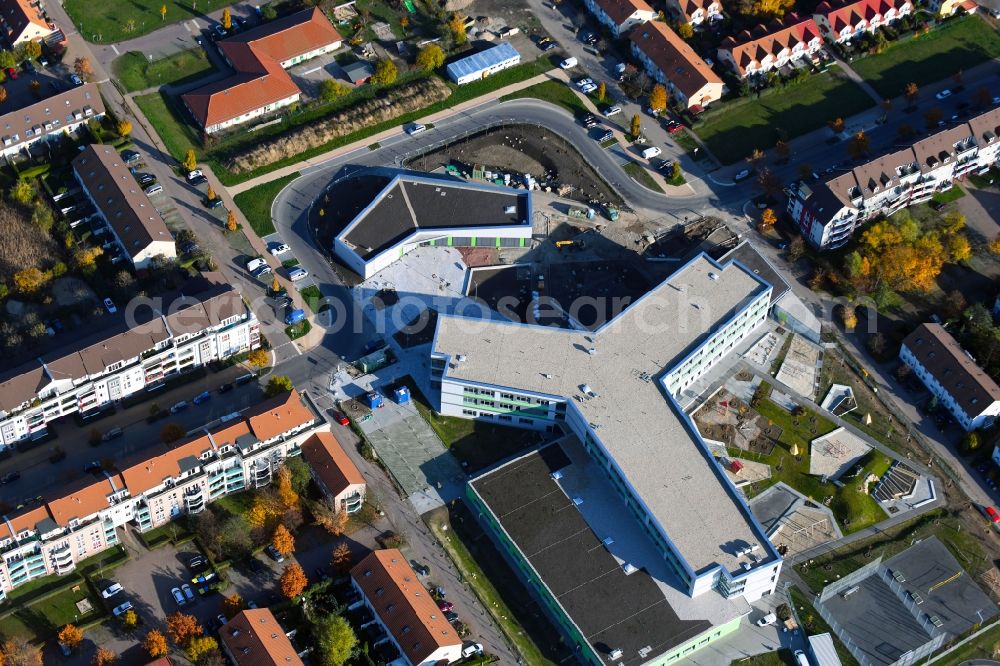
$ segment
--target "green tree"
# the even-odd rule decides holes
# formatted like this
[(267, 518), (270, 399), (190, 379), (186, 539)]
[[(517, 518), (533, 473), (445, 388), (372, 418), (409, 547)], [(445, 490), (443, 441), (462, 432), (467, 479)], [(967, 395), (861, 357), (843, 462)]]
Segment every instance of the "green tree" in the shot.
[(376, 85), (388, 85), (394, 83), (397, 77), (398, 73), (396, 66), (391, 59), (386, 58), (377, 61), (373, 74), (371, 78), (371, 82)]
[(17, 61), (14, 55), (11, 51), (7, 50), (0, 50), (0, 67), (4, 68), (4, 69), (17, 66)]
[(332, 79), (324, 79), (320, 85), (320, 95), (323, 100), (328, 102), (348, 94), (351, 90), (349, 86), (339, 81)]
[(29, 180), (19, 180), (8, 190), (8, 196), (12, 201), (25, 206), (29, 205), (35, 199), (36, 191), (34, 185)]
[(649, 105), (652, 110), (657, 113), (663, 112), (666, 108), (667, 102), (667, 92), (665, 86), (661, 84), (655, 84), (649, 96)]
[(425, 71), (432, 71), (442, 66), (445, 59), (444, 51), (436, 44), (430, 44), (420, 49), (416, 58), (416, 63), (419, 68)]
[(693, 26), (687, 22), (682, 22), (678, 24), (677, 30), (677, 34), (682, 38), (686, 40), (692, 38), (694, 34)]
[(42, 49), (40, 43), (33, 41), (28, 41), (24, 43), (23, 50), (23, 54), (26, 59), (36, 60), (42, 55)]
[(346, 619), (338, 615), (328, 615), (316, 621), (313, 627), (313, 633), (322, 666), (343, 666), (349, 659), (357, 643), (357, 637)]
[(961, 443), (963, 451), (967, 453), (971, 453), (977, 450), (981, 447), (981, 437), (977, 432), (973, 431), (967, 433), (963, 438)]
[(270, 377), (265, 389), (265, 395), (268, 397), (272, 397), (292, 390), (293, 386), (292, 381), (288, 376), (280, 375)]

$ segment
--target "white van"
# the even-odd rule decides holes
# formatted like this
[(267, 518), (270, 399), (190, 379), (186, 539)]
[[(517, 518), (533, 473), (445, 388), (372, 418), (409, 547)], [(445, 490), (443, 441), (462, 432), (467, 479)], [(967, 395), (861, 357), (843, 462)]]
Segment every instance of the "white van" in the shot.
[(418, 123), (412, 123), (405, 128), (406, 133), (411, 136), (424, 132), (427, 129), (425, 125)]
[(246, 270), (251, 273), (261, 266), (265, 265), (266, 261), (262, 258), (259, 257), (249, 260), (246, 265)]
[(659, 147), (655, 146), (650, 147), (646, 148), (642, 151), (643, 158), (648, 160), (660, 155), (662, 151)]
[(560, 64), (560, 68), (565, 69), (569, 69), (574, 67), (578, 65), (578, 60), (574, 57), (570, 57), (563, 60)]
[(305, 269), (296, 267), (289, 271), (289, 278), (292, 282), (301, 280), (308, 276), (308, 273)]
[(811, 666), (809, 660), (803, 651), (797, 649), (794, 654), (797, 666)]

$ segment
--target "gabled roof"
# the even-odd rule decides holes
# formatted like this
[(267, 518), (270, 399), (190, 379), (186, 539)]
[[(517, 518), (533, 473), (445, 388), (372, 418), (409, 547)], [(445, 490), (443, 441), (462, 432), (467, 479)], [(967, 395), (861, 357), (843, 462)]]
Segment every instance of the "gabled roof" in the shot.
[(903, 342), (913, 355), (954, 399), (967, 415), (976, 416), (993, 403), (1000, 400), (1000, 387), (962, 348), (956, 339), (938, 323), (925, 323), (917, 327)]
[(274, 397), (262, 403), (252, 410), (253, 414), (248, 417), (249, 426), (255, 437), (260, 441), (267, 441), (291, 429), (315, 421), (315, 416), (306, 406), (297, 390), (293, 389), (289, 392)]
[(182, 471), (181, 461), (188, 457), (198, 458), (206, 452), (213, 450), (212, 443), (207, 435), (201, 435), (159, 455), (148, 457), (144, 460), (123, 470), (121, 474), (130, 494), (134, 497), (160, 485), (168, 478), (174, 478), (180, 475)]
[(815, 15), (825, 17), (834, 31), (838, 32), (844, 27), (855, 26), (863, 20), (870, 20), (877, 15), (884, 17), (890, 9), (900, 10), (905, 6), (911, 4), (909, 0), (858, 0), (835, 5), (825, 0), (815, 8)]
[(330, 431), (319, 431), (308, 438), (302, 445), (302, 454), (314, 472), (320, 479), (330, 493), (337, 496), (353, 485), (365, 485), (365, 480), (356, 466)]
[(913, 149), (921, 170), (926, 173), (940, 167), (943, 164), (955, 158), (956, 145), (971, 137), (971, 131), (968, 123), (963, 123), (953, 127), (945, 129), (930, 135), (914, 144)]
[(715, 4), (715, 0), (669, 0), (675, 9), (679, 10), (685, 22), (691, 22), (692, 17), (700, 8), (707, 14), (710, 6)]
[(270, 610), (266, 608), (244, 610), (234, 617), (220, 629), (220, 636), (225, 647), (237, 666), (301, 666), (304, 662), (298, 657), (294, 647)]
[(615, 24), (619, 26), (631, 17), (637, 12), (647, 12), (651, 14), (655, 13), (652, 7), (644, 0), (595, 0), (597, 5), (602, 9)]
[(774, 22), (770, 24), (757, 26), (753, 32), (744, 31), (740, 39), (732, 39), (723, 43), (723, 48), (730, 51), (741, 75), (745, 75), (750, 64), (760, 65), (768, 54), (776, 59), (785, 48), (792, 50), (797, 43), (801, 42), (807, 44), (812, 40), (820, 37), (820, 30), (812, 18), (803, 19), (792, 13), (787, 16), (783, 22)]
[(298, 93), (299, 89), (287, 72), (282, 69), (281, 63), (325, 46), (341, 42), (342, 38), (318, 7), (298, 12), (218, 42), (219, 47), (237, 72), (232, 76), (181, 96), (203, 128), (225, 122)]
[(655, 21), (635, 26), (629, 33), (629, 38), (663, 73), (690, 101), (708, 84), (722, 84), (721, 80), (700, 56), (669, 27), (664, 22)]
[(0, 539), (12, 538), (16, 538), (16, 535), (26, 531), (33, 532), (38, 524), (47, 519), (51, 518), (47, 507), (43, 505), (38, 507), (21, 511), (16, 513), (5, 515), (0, 523)]
[(125, 482), (119, 474), (110, 474), (106, 477), (93, 482), (89, 479), (68, 492), (64, 489), (60, 489), (61, 497), (47, 501), (48, 509), (56, 523), (61, 526), (66, 526), (72, 519), (83, 519), (109, 507), (109, 496), (125, 488)]
[(11, 110), (8, 102), (4, 106), (0, 121), (0, 143), (8, 149), (47, 134), (64, 132), (67, 125), (84, 122), (88, 119), (102, 116), (105, 112), (103, 101), (96, 84), (86, 83), (83, 85), (74, 87), (21, 108)]
[(0, 13), (10, 29), (9, 37), (16, 39), (21, 36), (25, 29), (30, 25), (34, 25), (45, 30), (51, 31), (55, 29), (47, 23), (38, 6), (27, 0), (0, 0)]
[(154, 242), (167, 242), (171, 244), (168, 256), (173, 256), (173, 238), (164, 221), (130, 171), (113, 145), (94, 144), (86, 147), (73, 161), (74, 170), (102, 214), (124, 245), (126, 251), (130, 257), (137, 255)]
[(374, 551), (351, 569), (351, 576), (362, 590), (377, 614), (412, 664), (422, 664), (427, 657), (442, 647), (457, 646), (463, 644), (455, 630), (445, 618), (398, 548)]

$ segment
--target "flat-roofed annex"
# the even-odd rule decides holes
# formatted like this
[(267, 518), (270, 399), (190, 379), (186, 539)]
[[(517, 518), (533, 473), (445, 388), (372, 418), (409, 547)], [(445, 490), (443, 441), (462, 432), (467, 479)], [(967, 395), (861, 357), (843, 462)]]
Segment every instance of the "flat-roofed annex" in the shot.
[[(764, 533), (700, 441), (688, 417), (671, 404), (658, 379), (696, 349), (704, 339), (771, 292), (769, 285), (735, 262), (721, 266), (702, 254), (594, 333), (441, 315), (438, 321), (432, 352), (456, 360), (445, 369), (444, 381), (454, 379), (562, 399), (579, 411), (615, 462), (623, 476), (696, 574), (717, 565), (736, 573), (747, 560), (737, 552), (757, 544), (764, 550), (754, 566), (776, 561)], [(583, 393), (586, 386), (596, 397)]]

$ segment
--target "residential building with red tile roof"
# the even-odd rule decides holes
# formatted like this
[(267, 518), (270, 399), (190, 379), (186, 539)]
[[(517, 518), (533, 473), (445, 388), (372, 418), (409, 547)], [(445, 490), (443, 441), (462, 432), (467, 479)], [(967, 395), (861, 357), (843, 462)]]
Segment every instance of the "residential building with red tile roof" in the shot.
[(296, 651), (285, 631), (268, 608), (244, 610), (236, 615), (219, 630), (222, 652), (237, 666), (303, 666), (303, 662), (298, 656)]
[(327, 497), (331, 499), (336, 510), (354, 514), (362, 508), (366, 491), (366, 483), (360, 471), (331, 432), (327, 431), (319, 431), (309, 437), (302, 445), (303, 458), (308, 462), (314, 480)]
[(935, 13), (938, 17), (945, 18), (956, 14), (960, 9), (969, 14), (976, 13), (980, 6), (973, 0), (931, 0), (927, 5), (929, 10)]
[(373, 551), (351, 570), (353, 584), (410, 666), (428, 666), (456, 661), (461, 658), (462, 640), (448, 621), (401, 552), (397, 548)]
[(41, 41), (56, 32), (56, 27), (49, 19), (41, 7), (41, 3), (37, 0), (0, 0), (0, 25), (7, 48), (12, 48), (28, 41)]
[(867, 32), (872, 32), (877, 28), (890, 24), (913, 11), (913, 3), (909, 0), (860, 0), (832, 3), (828, 0), (824, 0), (815, 8), (813, 17), (826, 40), (837, 43), (848, 41)]
[(304, 61), (339, 49), (343, 39), (319, 8), (312, 7), (216, 42), (223, 56), (235, 71), (233, 76), (184, 94), (181, 99), (201, 128), (209, 135), (251, 120), (298, 102), (301, 92), (285, 69)]
[[(211, 502), (227, 494), (267, 486), (284, 459), (302, 454), (304, 444), (316, 431), (329, 431), (329, 425), (305, 397), (294, 390), (224, 417), (175, 444), (155, 446), (136, 455), (132, 461), (121, 463), (121, 472), (101, 470), (54, 492), (39, 506), (0, 517), (0, 600), (13, 588), (35, 578), (51, 574), (62, 575), (73, 571), (77, 562), (119, 543), (117, 530), (130, 523), (142, 533), (183, 515), (200, 513)], [(356, 469), (345, 475), (353, 482), (359, 476)], [(263, 442), (255, 432), (265, 433), (269, 438)]]
[(616, 37), (621, 36), (635, 25), (654, 20), (658, 13), (644, 0), (585, 0), (585, 4), (590, 12), (595, 16), (600, 23), (608, 27)]
[(809, 60), (822, 48), (823, 41), (819, 27), (812, 18), (801, 18), (794, 13), (790, 13), (782, 20), (775, 20), (767, 24), (762, 24), (751, 30), (745, 30), (738, 35), (725, 37), (717, 52), (719, 62), (725, 62), (742, 78), (764, 73), (773, 69), (779, 69), (790, 62)]
[(687, 108), (708, 106), (722, 97), (726, 89), (722, 81), (699, 55), (664, 22), (654, 21), (633, 28), (628, 34), (633, 53), (643, 64), (650, 76), (665, 85), (678, 102)]
[(665, 4), (668, 10), (677, 20), (695, 25), (699, 25), (707, 21), (711, 22), (724, 19), (723, 6), (719, 0), (666, 0)]
[(176, 259), (175, 241), (165, 222), (113, 145), (93, 144), (84, 148), (72, 162), (74, 175), (87, 197), (108, 225), (117, 243), (117, 248), (136, 270), (147, 269), (154, 261)]

